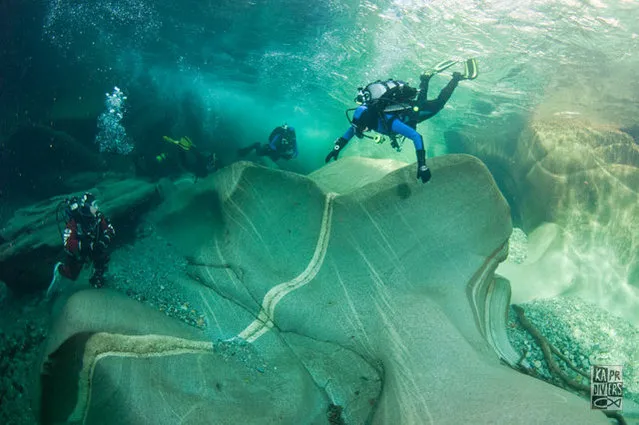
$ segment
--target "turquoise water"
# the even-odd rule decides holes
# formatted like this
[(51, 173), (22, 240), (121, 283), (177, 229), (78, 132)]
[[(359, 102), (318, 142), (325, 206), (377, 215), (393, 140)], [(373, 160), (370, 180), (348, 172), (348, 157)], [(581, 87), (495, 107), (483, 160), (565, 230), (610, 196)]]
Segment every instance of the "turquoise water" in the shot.
[[(535, 114), (579, 115), (623, 127), (635, 124), (637, 83), (635, 77), (639, 28), (636, 3), (631, 1), (437, 1), (254, 1), (188, 2), (96, 1), (89, 6), (58, 0), (47, 2), (31, 29), (43, 38), (37, 49), (51, 58), (60, 75), (50, 83), (58, 88), (53, 96), (43, 96), (40, 100), (62, 115), (73, 114), (74, 100), (82, 95), (86, 107), (100, 108), (103, 94), (118, 85), (131, 94), (129, 101), (132, 109), (146, 101), (155, 109), (188, 99), (195, 103), (203, 137), (220, 149), (249, 140), (264, 140), (269, 129), (285, 121), (297, 126), (303, 148), (299, 163), (288, 166), (307, 172), (320, 166), (324, 151), (346, 127), (343, 110), (352, 106), (355, 88), (377, 78), (396, 77), (417, 84), (418, 73), (443, 60), (478, 57), (482, 77), (459, 88), (443, 114), (423, 126), (430, 145), (443, 143), (441, 133), (452, 127), (498, 132)], [(65, 68), (80, 73), (80, 79), (66, 80)], [(140, 130), (137, 143), (144, 143), (144, 132)], [(237, 122), (249, 124), (236, 129)]]
[[(161, 136), (190, 137), (200, 151), (215, 152), (222, 168), (237, 161), (236, 149), (265, 140), (273, 128), (286, 122), (297, 129), (299, 158), (266, 165), (303, 174), (326, 170), (323, 159), (348, 126), (344, 111), (353, 107), (357, 88), (377, 79), (398, 78), (418, 86), (420, 73), (445, 60), (478, 59), (479, 78), (461, 82), (443, 111), (417, 128), (423, 136), (429, 162), (450, 153), (474, 154), (486, 164), (507, 202), (515, 230), (510, 242), (510, 256), (496, 271), (511, 281), (514, 303), (524, 306), (544, 335), (583, 370), (600, 361), (625, 364), (627, 400), (638, 402), (637, 331), (639, 324), (639, 171), (639, 4), (636, 0), (442, 1), (237, 0), (181, 1), (90, 1), (50, 0), (42, 2), (6, 2), (0, 5), (0, 249), (3, 256), (33, 230), (18, 233), (7, 224), (19, 208), (28, 208), (19, 217), (53, 217), (43, 212), (52, 197), (99, 187), (120, 211), (119, 197), (136, 191), (126, 188), (111, 194), (103, 181), (141, 177), (150, 186), (136, 185), (170, 200), (156, 210), (144, 203), (132, 219), (117, 223), (118, 236), (127, 239), (114, 251), (106, 286), (139, 302), (134, 307), (118, 299), (130, 312), (125, 325), (156, 326), (148, 311), (156, 310), (191, 327), (184, 335), (158, 319), (168, 349), (180, 346), (173, 336), (220, 340), (236, 334), (251, 320), (269, 287), (282, 283), (279, 266), (305, 270), (316, 241), (315, 227), (332, 222), (320, 219), (324, 201), (278, 174), (261, 174), (302, 195), (297, 198), (279, 188), (239, 195), (238, 215), (208, 214), (219, 206), (190, 174), (177, 167), (164, 174), (147, 165), (168, 149)], [(7, 375), (1, 418), (14, 418), (16, 423), (33, 423), (35, 413), (26, 403), (38, 386), (30, 371), (37, 370), (50, 323), (59, 314), (41, 297), (60, 247), (49, 245), (16, 259), (1, 258), (0, 292), (2, 336), (2, 373)], [(345, 246), (353, 243), (371, 271), (337, 267), (328, 253), (327, 265), (308, 268), (328, 285), (340, 283), (354, 312), (360, 288), (341, 277), (352, 273), (353, 282), (384, 287), (374, 267), (403, 251), (403, 245), (393, 238), (407, 221), (393, 221), (382, 231), (367, 210), (363, 223), (374, 222), (368, 233), (327, 233)], [(328, 411), (336, 417), (345, 406), (345, 417), (372, 417), (385, 380), (373, 362), (347, 372), (319, 367), (312, 379), (314, 409), (331, 396)], [(216, 226), (221, 219), (229, 228), (239, 221), (237, 251), (249, 258), (279, 259), (272, 268), (239, 271), (223, 263), (218, 242), (229, 242)], [(511, 309), (507, 325), (511, 342), (547, 382), (563, 385), (543, 364), (543, 354), (517, 322)], [(341, 157), (358, 156), (402, 161), (414, 168), (415, 154), (409, 140), (401, 153), (365, 139), (353, 139)], [(331, 348), (320, 347), (332, 326), (356, 326), (346, 320), (299, 333), (314, 342), (285, 341), (313, 360), (314, 350), (328, 352), (323, 361), (332, 366)], [(240, 307), (211, 291), (243, 277), (258, 274), (255, 294), (230, 296)], [(288, 231), (274, 231), (268, 249), (249, 245), (270, 231), (268, 216), (278, 210), (301, 209), (285, 223)], [(239, 349), (244, 364), (260, 364), (267, 356), (274, 364), (251, 371), (250, 379), (272, 369), (282, 348), (252, 349)], [(24, 288), (8, 281), (20, 273), (7, 272), (17, 261), (40, 274)], [(176, 397), (191, 393), (199, 376), (176, 374)], [(366, 350), (338, 354), (344, 369), (375, 350), (365, 344)], [(458, 65), (432, 79), (431, 98), (462, 65)], [(301, 302), (294, 333), (317, 311)], [(431, 215), (418, 227), (436, 232), (447, 214)], [(345, 390), (353, 381), (362, 386), (360, 401), (349, 405)], [(339, 185), (342, 174), (356, 188), (359, 176), (344, 171), (326, 185)], [(378, 230), (384, 242), (370, 264), (364, 249), (374, 250)], [(405, 255), (398, 263), (388, 279), (403, 279)], [(333, 393), (323, 374), (345, 377)], [(430, 247), (414, 248), (440, 268)], [(398, 165), (385, 165), (367, 177), (372, 181)], [(247, 370), (227, 368), (229, 383)], [(346, 220), (362, 213), (359, 209), (336, 219), (336, 227)], [(419, 209), (438, 211), (426, 195)], [(409, 185), (397, 189), (402, 200), (412, 196)], [(458, 263), (467, 266), (477, 253), (472, 250)], [(453, 193), (439, 198), (443, 205), (457, 200)], [(390, 333), (392, 342), (416, 342)], [(447, 235), (431, 244), (440, 248), (448, 242)], [(334, 293), (320, 293), (332, 307)], [(455, 254), (447, 251), (440, 263), (447, 264)], [(466, 232), (481, 231), (488, 218)], [(155, 185), (168, 175), (175, 183)], [(277, 372), (270, 385), (283, 385)], [(79, 307), (91, 312), (91, 298)], [(395, 302), (383, 289), (382, 301)], [(483, 234), (478, 245), (496, 235)], [(15, 363), (7, 361), (25, 347)], [(206, 381), (207, 390), (223, 388)], [(420, 233), (405, 230), (407, 240)], [(364, 173), (369, 165), (353, 162)], [(364, 300), (362, 311), (374, 311)], [(398, 242), (397, 252), (385, 245)]]

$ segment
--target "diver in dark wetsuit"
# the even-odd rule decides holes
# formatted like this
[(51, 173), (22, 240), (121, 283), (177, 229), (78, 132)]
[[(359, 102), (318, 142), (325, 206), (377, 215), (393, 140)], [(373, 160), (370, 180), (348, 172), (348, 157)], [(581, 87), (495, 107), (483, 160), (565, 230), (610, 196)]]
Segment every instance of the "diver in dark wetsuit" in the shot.
[[(404, 99), (400, 101), (385, 102), (381, 108), (374, 102), (366, 102), (354, 110), (351, 126), (344, 134), (335, 141), (333, 149), (325, 158), (326, 164), (332, 159), (337, 160), (339, 153), (346, 145), (354, 135), (362, 139), (364, 131), (371, 131), (390, 136), (394, 147), (398, 148), (395, 139), (395, 135), (400, 135), (412, 140), (415, 147), (418, 166), (417, 176), (424, 184), (431, 179), (431, 173), (425, 162), (425, 151), (422, 137), (416, 130), (416, 125), (436, 115), (444, 106), (461, 80), (476, 78), (477, 74), (476, 64), (473, 59), (474, 69), (463, 74), (459, 72), (454, 72), (450, 81), (441, 91), (437, 98), (432, 100), (427, 99), (428, 84), (433, 73), (425, 73), (420, 76), (420, 86), (415, 99)], [(401, 90), (411, 95), (410, 89), (406, 83), (389, 80), (385, 82), (380, 81), (373, 84), (381, 84), (395, 88), (394, 84), (399, 85), (400, 94), (397, 98), (402, 99)]]
[(268, 139), (268, 143), (263, 145), (258, 142), (244, 148), (238, 150), (239, 156), (245, 156), (255, 149), (257, 156), (267, 156), (275, 162), (280, 159), (289, 160), (298, 157), (298, 152), (296, 138), (296, 133), (294, 128), (285, 124), (275, 128), (271, 133)]

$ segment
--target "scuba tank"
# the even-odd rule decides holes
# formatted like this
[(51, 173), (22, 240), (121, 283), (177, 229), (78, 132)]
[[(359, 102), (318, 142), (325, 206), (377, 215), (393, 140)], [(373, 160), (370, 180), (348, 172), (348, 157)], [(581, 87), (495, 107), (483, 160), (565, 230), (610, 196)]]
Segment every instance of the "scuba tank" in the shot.
[(409, 86), (408, 83), (399, 80), (389, 79), (385, 81), (378, 80), (358, 89), (358, 93), (354, 100), (358, 103), (371, 107), (377, 107), (380, 111), (394, 112), (399, 110), (406, 109), (402, 106), (412, 107), (409, 105), (403, 105), (412, 101), (417, 94), (417, 89)]
[[(101, 212), (94, 216), (83, 213), (83, 210), (95, 200), (95, 196), (87, 192), (80, 198), (75, 196), (62, 200), (56, 207), (56, 221), (60, 237), (64, 239), (63, 228), (71, 219), (75, 219), (78, 226), (78, 230), (79, 234), (85, 234), (97, 236), (96, 230), (101, 218)], [(91, 218), (90, 222), (86, 219)]]
[(61, 222), (63, 222), (64, 226), (77, 214), (79, 214), (80, 202), (79, 198), (74, 196), (75, 197), (67, 198), (58, 203), (56, 207), (56, 221), (59, 233), (61, 238), (63, 238), (63, 232)]
[[(368, 84), (364, 87), (359, 87), (357, 96), (353, 100), (368, 109), (366, 122), (362, 125), (369, 128), (374, 128), (376, 121), (381, 118), (385, 120), (385, 113), (399, 113), (413, 109), (414, 99), (418, 92), (416, 88), (411, 87), (406, 83), (400, 80), (389, 79), (385, 81), (378, 80)], [(346, 109), (346, 116), (350, 124), (354, 125), (354, 119), (349, 114), (358, 108)], [(398, 151), (402, 149), (397, 143), (393, 143), (393, 147)], [(365, 138), (370, 136), (363, 135)]]

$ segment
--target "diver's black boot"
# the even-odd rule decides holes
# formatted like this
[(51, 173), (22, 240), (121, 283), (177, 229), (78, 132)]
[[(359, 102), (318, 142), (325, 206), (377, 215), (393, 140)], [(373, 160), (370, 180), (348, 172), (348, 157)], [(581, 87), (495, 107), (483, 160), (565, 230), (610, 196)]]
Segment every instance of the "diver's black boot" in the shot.
[(243, 157), (244, 156), (248, 155), (252, 150), (256, 150), (259, 149), (260, 145), (261, 144), (257, 142), (252, 145), (248, 146), (247, 147), (238, 149), (238, 155)]
[(102, 288), (104, 285), (104, 279), (102, 275), (96, 275), (94, 274), (90, 279), (89, 281), (92, 286), (97, 289)]
[(102, 288), (104, 285), (104, 274), (106, 271), (106, 263), (101, 264), (94, 264), (94, 271), (92, 276), (89, 281), (91, 285), (95, 288)]

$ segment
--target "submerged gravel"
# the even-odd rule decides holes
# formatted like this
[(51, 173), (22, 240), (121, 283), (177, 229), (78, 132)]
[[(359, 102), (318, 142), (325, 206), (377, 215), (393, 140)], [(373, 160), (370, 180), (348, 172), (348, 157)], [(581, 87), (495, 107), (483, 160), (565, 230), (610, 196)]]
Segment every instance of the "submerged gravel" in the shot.
[[(624, 389), (624, 397), (639, 403), (639, 330), (626, 320), (613, 315), (597, 306), (586, 302), (576, 297), (545, 299), (519, 305), (526, 311), (526, 316), (548, 340), (555, 347), (577, 367), (589, 375), (591, 365), (623, 365)], [(508, 330), (509, 339), (518, 353), (527, 353), (526, 358), (537, 373), (546, 380), (559, 385), (563, 382), (551, 375), (540, 347), (530, 334), (522, 328), (512, 307), (509, 311)], [(565, 373), (574, 379), (588, 385), (590, 380), (585, 380), (566, 366), (563, 362), (555, 356), (557, 362)]]
[(142, 228), (140, 236), (133, 244), (122, 247), (113, 253), (107, 275), (107, 286), (170, 316), (178, 319), (192, 326), (202, 329), (207, 328), (207, 322), (199, 307), (194, 305), (192, 301), (188, 300), (177, 282), (187, 277), (187, 261), (177, 250), (170, 241), (158, 235), (152, 225), (147, 224)]

